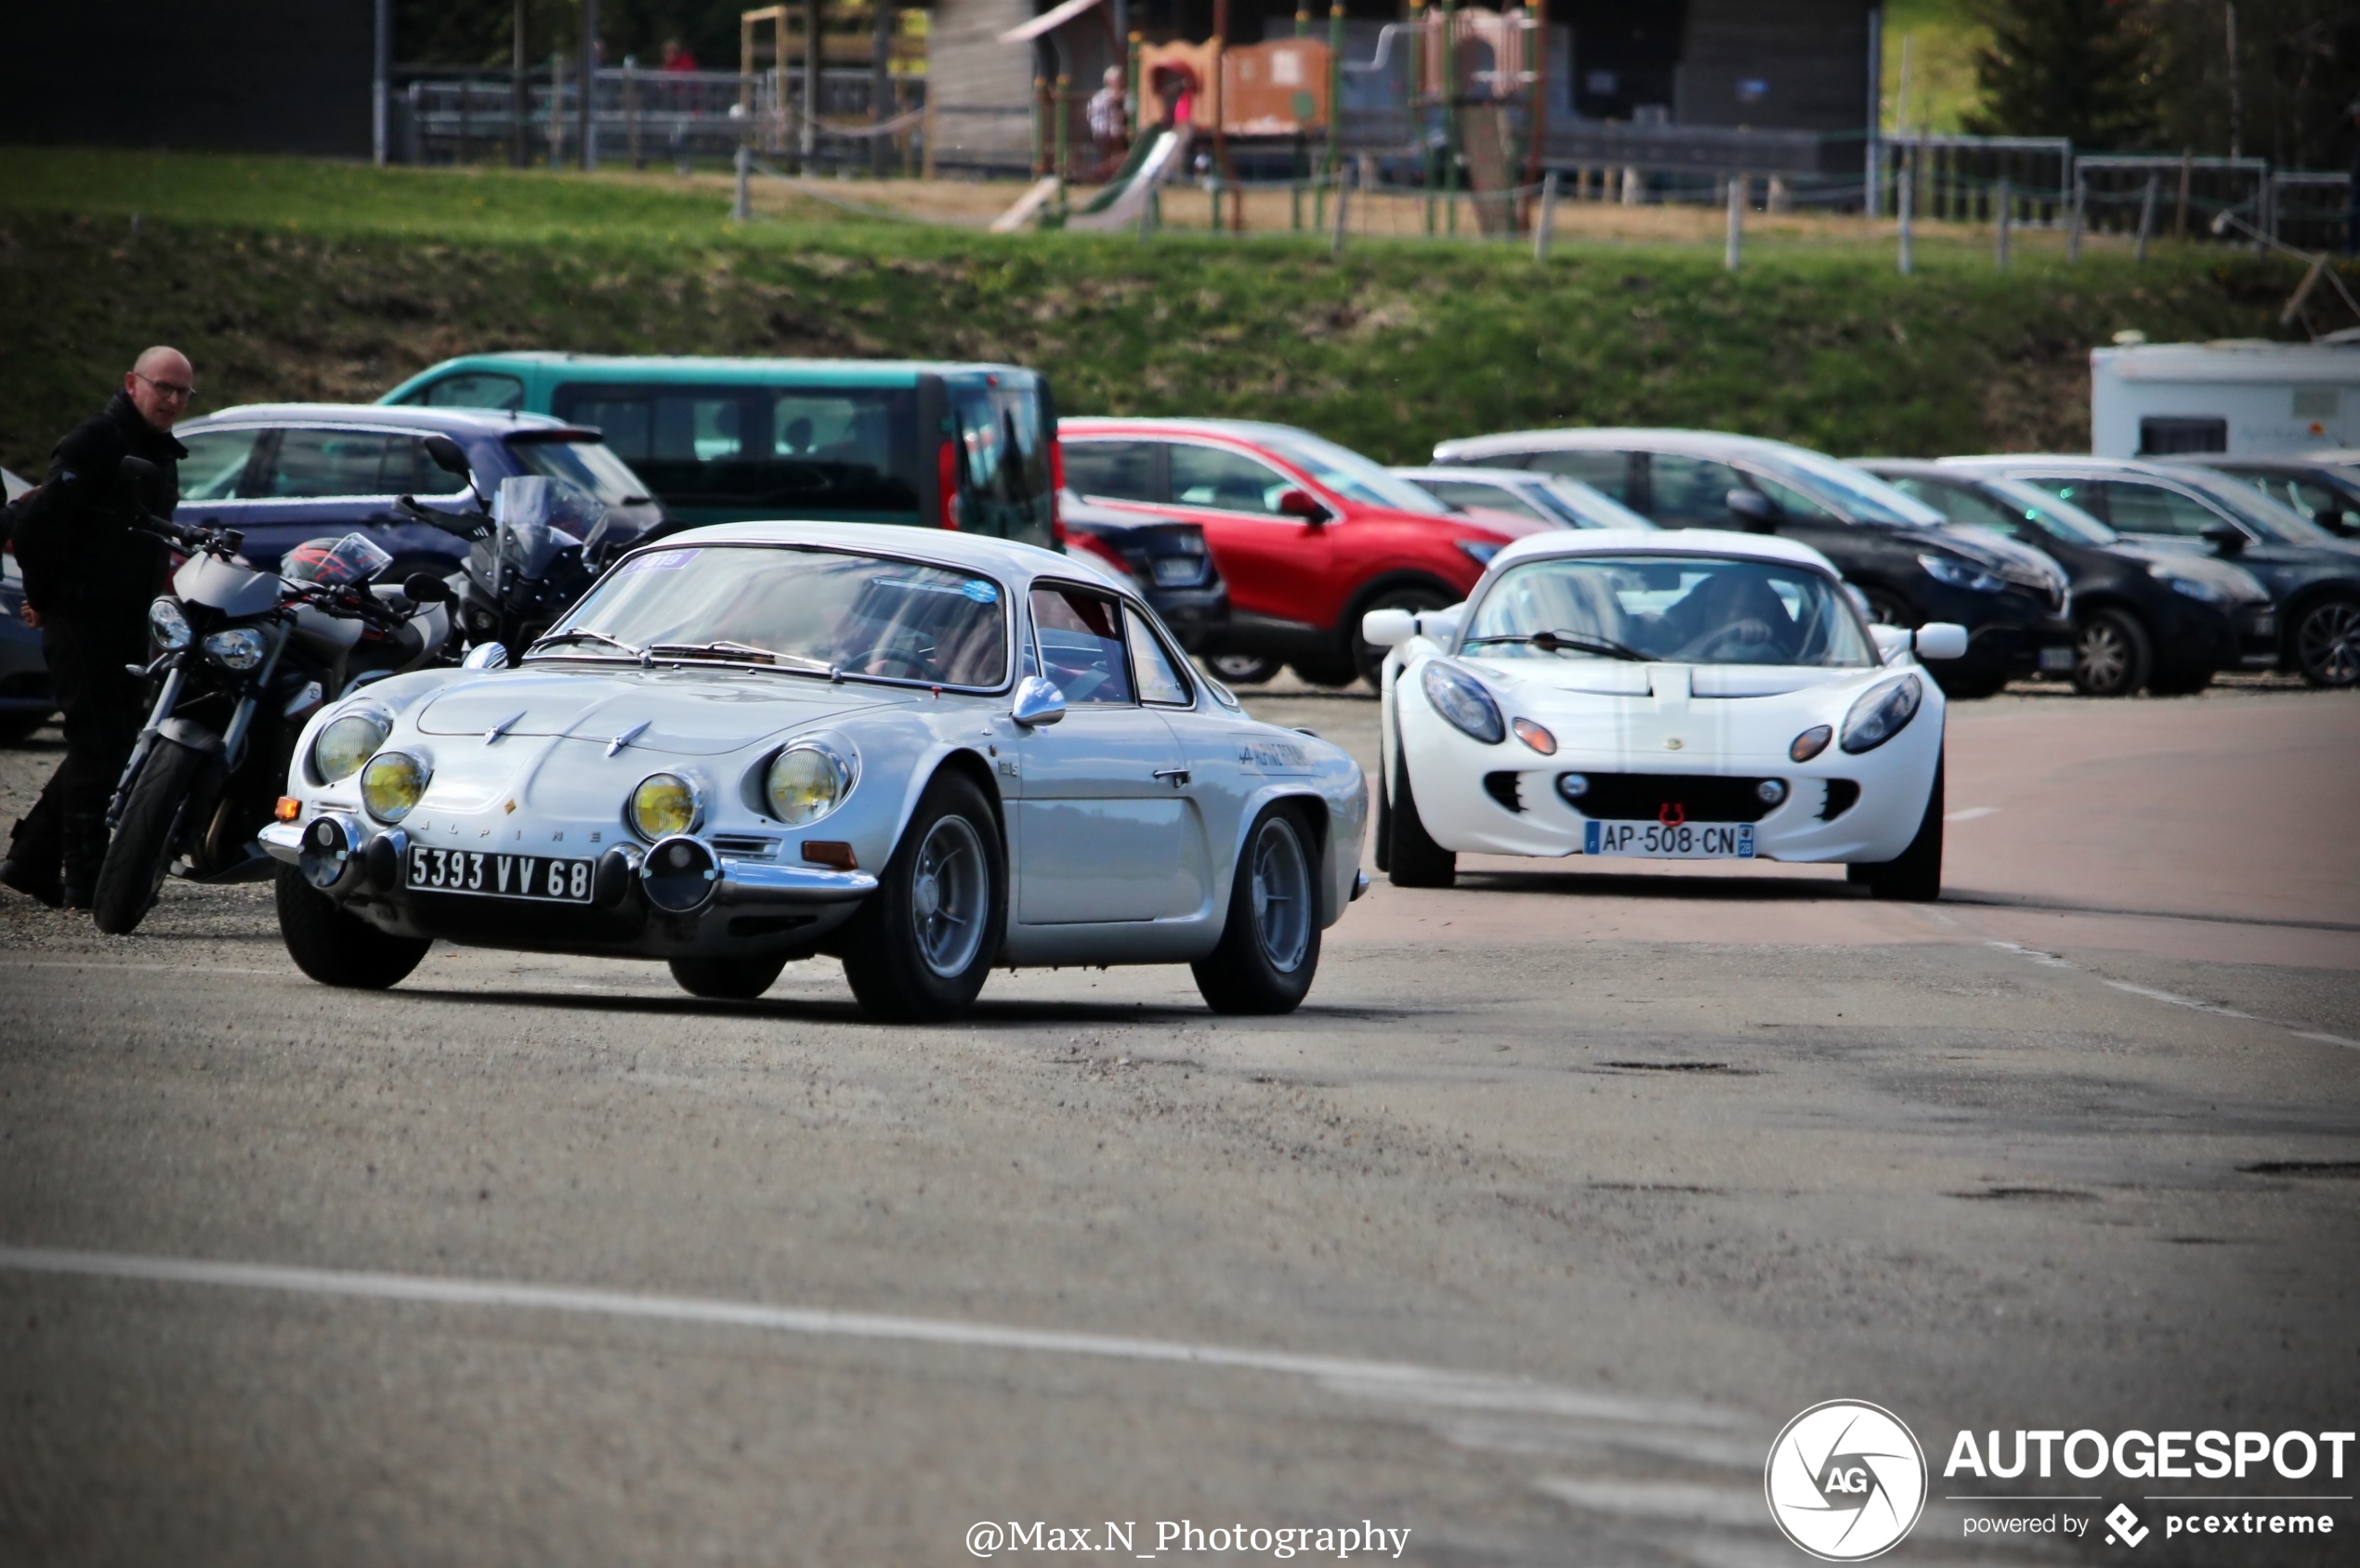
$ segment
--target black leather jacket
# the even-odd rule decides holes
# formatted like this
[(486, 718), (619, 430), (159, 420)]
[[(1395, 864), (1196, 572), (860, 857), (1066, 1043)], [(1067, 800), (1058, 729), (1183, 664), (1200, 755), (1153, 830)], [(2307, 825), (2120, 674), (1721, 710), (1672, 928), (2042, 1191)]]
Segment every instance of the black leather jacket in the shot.
[[(48, 476), (41, 489), (7, 510), (29, 604), (43, 613), (140, 613), (158, 591), (167, 557), (164, 542), (134, 524), (138, 504), (158, 516), (171, 517), (177, 502), (177, 464), (186, 451), (175, 438), (148, 425), (125, 393), (118, 392), (100, 413), (61, 438), (53, 451)], [(157, 478), (145, 493), (135, 495), (119, 470), (125, 456), (139, 456), (157, 466)]]

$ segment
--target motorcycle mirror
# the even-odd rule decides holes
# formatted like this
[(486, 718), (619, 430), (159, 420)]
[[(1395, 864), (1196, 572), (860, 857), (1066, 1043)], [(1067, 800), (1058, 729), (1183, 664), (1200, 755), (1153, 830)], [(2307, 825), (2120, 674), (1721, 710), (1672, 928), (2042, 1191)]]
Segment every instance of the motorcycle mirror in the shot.
[(462, 448), (447, 435), (434, 434), (426, 437), (423, 444), (427, 454), (443, 471), (472, 479), (471, 465)]
[(455, 596), (445, 579), (430, 571), (420, 571), (412, 574), (403, 581), (403, 592), (413, 603), (419, 606), (452, 603)]
[(125, 478), (136, 484), (143, 485), (156, 477), (159, 472), (155, 464), (149, 461), (134, 455), (126, 455), (121, 460), (120, 472)]

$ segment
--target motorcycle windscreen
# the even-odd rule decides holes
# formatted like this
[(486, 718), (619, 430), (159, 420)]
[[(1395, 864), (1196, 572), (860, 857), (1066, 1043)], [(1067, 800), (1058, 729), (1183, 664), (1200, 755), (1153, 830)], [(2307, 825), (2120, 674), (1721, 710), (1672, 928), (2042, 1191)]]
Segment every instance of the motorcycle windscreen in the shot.
[(355, 585), (372, 581), (393, 561), (390, 554), (357, 531), (336, 540), (317, 539), (305, 542), (288, 552), (282, 564), (281, 574), (289, 580), (334, 586)]

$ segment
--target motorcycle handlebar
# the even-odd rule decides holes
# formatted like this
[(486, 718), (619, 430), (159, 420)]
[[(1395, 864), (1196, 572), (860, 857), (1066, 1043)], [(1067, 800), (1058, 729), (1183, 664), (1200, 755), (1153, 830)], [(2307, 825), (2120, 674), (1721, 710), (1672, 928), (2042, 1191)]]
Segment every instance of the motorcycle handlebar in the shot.
[(417, 520), (461, 538), (471, 540), (482, 537), (484, 526), (482, 522), (429, 508), (417, 502), (413, 496), (402, 494), (396, 497), (396, 505), (402, 512)]

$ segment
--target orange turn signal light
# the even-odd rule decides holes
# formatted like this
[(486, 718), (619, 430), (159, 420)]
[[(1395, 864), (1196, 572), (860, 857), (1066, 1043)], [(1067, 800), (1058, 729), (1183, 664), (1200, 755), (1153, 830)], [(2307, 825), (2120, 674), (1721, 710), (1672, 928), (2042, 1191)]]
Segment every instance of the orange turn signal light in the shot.
[(842, 841), (803, 841), (800, 853), (805, 861), (844, 870), (858, 869), (857, 856), (851, 844)]
[(1555, 738), (1548, 729), (1535, 722), (1518, 717), (1513, 723), (1514, 732), (1528, 746), (1542, 755), (1553, 755), (1557, 748)]
[(303, 804), (299, 798), (283, 796), (278, 799), (274, 812), (275, 820), (291, 823), (300, 818)]

